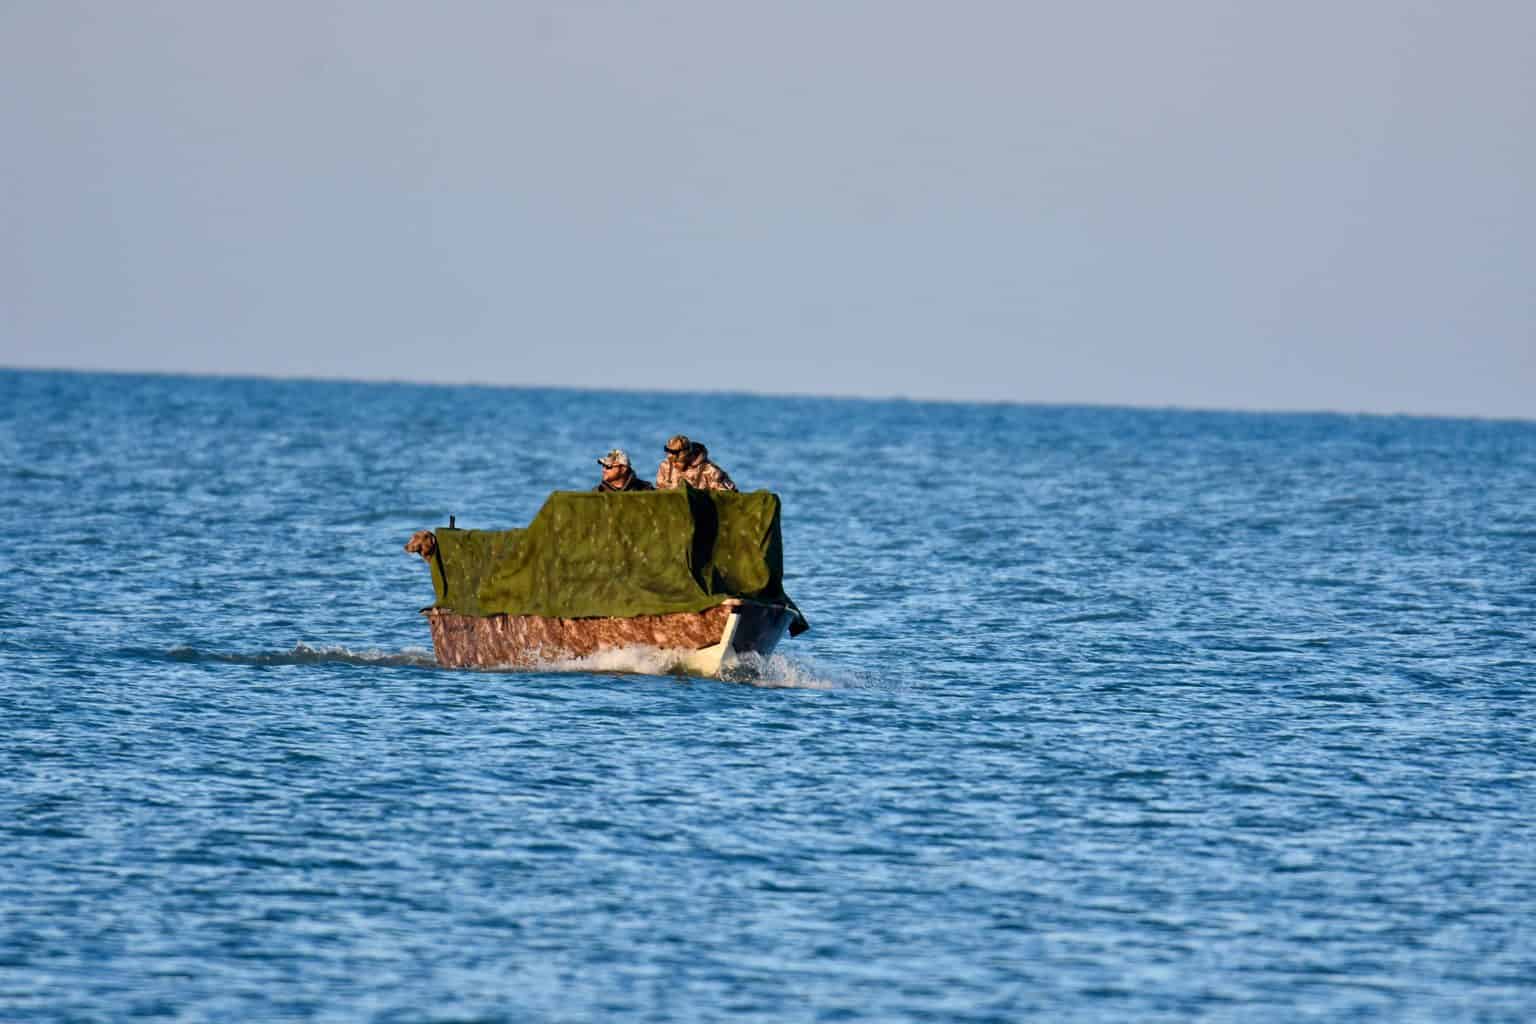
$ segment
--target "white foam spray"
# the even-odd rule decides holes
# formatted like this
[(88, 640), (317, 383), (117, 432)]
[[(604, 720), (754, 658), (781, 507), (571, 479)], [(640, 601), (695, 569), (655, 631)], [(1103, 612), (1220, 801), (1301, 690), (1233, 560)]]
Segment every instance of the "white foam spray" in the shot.
[[(646, 646), (633, 646), (606, 650), (584, 657), (551, 659), (520, 671), (658, 675), (690, 676), (681, 667), (682, 656), (677, 652)], [(861, 685), (854, 681), (842, 681), (806, 662), (776, 654), (766, 659), (750, 652), (720, 674), (720, 681), (748, 684), (761, 687), (829, 690)]]

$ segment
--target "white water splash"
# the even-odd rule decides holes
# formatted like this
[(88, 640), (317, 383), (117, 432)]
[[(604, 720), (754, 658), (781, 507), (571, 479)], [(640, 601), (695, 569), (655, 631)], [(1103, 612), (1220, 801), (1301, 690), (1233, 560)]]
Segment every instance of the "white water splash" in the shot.
[[(583, 657), (552, 659), (521, 671), (690, 676), (682, 667), (682, 655), (676, 651), (644, 646), (633, 646), (607, 650)], [(750, 652), (720, 674), (719, 680), (763, 687), (830, 690), (856, 686), (860, 683), (831, 679), (828, 673), (804, 662), (778, 655), (764, 659)]]
[(843, 689), (857, 684), (850, 681), (839, 681), (829, 678), (829, 673), (807, 662), (776, 654), (766, 658), (750, 653), (743, 656), (737, 665), (724, 671), (721, 677), (727, 681), (742, 682), (761, 687), (822, 690)]

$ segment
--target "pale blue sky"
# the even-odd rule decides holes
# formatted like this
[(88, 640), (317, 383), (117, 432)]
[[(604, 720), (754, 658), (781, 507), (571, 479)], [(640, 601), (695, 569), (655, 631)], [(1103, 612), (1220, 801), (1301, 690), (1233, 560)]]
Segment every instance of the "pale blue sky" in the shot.
[(1536, 417), (1536, 3), (1466, 2), (684, 3), (95, 2), (0, 0), (0, 364), (557, 385)]

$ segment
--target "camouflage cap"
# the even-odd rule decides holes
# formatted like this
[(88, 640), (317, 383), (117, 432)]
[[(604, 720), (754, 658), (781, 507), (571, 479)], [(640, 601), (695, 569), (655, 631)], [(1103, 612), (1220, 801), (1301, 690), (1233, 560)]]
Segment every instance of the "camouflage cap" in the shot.
[(596, 459), (605, 469), (620, 465), (627, 467), (631, 467), (631, 461), (626, 451), (616, 448), (609, 451), (606, 456)]
[(668, 454), (678, 451), (688, 452), (692, 447), (692, 443), (686, 435), (679, 434), (671, 437), (667, 442), (665, 447)]

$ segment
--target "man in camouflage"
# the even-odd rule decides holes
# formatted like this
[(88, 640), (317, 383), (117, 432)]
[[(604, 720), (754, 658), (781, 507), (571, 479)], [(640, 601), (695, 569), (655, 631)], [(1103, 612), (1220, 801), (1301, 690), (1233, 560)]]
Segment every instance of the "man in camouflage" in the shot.
[(605, 456), (596, 460), (603, 467), (602, 480), (593, 490), (600, 492), (646, 491), (654, 490), (653, 485), (634, 474), (629, 457), (623, 449), (613, 449)]
[(685, 483), (697, 489), (736, 491), (737, 487), (726, 471), (708, 459), (708, 450), (703, 444), (692, 441), (685, 435), (675, 435), (666, 443), (666, 457), (657, 468), (656, 489), (674, 489)]

